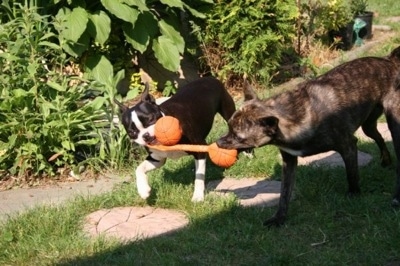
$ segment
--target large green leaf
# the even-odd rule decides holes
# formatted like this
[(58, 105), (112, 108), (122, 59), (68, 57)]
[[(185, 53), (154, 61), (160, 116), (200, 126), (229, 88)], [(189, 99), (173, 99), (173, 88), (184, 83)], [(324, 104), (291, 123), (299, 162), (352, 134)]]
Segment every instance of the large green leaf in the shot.
[(166, 69), (174, 72), (178, 70), (180, 65), (180, 55), (177, 47), (172, 40), (167, 37), (163, 35), (164, 36), (161, 36), (157, 39), (153, 41), (153, 50), (158, 61)]
[(75, 57), (78, 57), (82, 55), (84, 51), (88, 50), (90, 39), (88, 34), (82, 34), (78, 41), (74, 42), (75, 41), (69, 41), (65, 42), (62, 48), (69, 54)]
[(166, 20), (160, 20), (159, 23), (160, 30), (162, 34), (171, 40), (176, 46), (180, 54), (184, 52), (184, 47), (185, 43), (183, 38), (180, 34), (179, 31), (175, 30), (175, 28), (169, 24), (168, 24)]
[(125, 76), (125, 70), (123, 69), (119, 71), (118, 71), (113, 78), (113, 84), (118, 84)]
[(190, 7), (190, 6), (184, 3), (183, 6), (184, 4), (185, 9), (187, 9), (193, 16), (203, 19), (207, 18), (205, 17), (207, 16), (203, 13), (202, 13), (195, 9)]
[(138, 8), (141, 12), (145, 11), (149, 11), (149, 8), (147, 6), (145, 2), (145, 0), (122, 0), (122, 2), (128, 4), (126, 5), (134, 6), (138, 7)]
[(88, 30), (89, 34), (95, 39), (95, 41), (101, 44), (104, 44), (107, 40), (110, 34), (111, 30), (111, 21), (107, 14), (103, 11), (97, 11), (94, 13), (89, 15), (89, 19)]
[(72, 11), (67, 8), (63, 8), (58, 12), (57, 17), (61, 22), (60, 35), (65, 39), (75, 42), (77, 42), (81, 36), (85, 31), (87, 27), (88, 18), (88, 14), (85, 9), (80, 7), (75, 7)]
[(140, 14), (138, 18), (137, 22), (134, 27), (129, 23), (125, 23), (123, 26), (123, 30), (127, 41), (132, 45), (132, 47), (142, 53), (146, 50), (151, 38), (157, 34), (158, 30), (158, 22), (154, 16), (151, 12), (145, 12)]
[(117, 17), (123, 20), (132, 24), (133, 25), (135, 25), (137, 19), (139, 14), (139, 11), (135, 8), (133, 8), (123, 3), (123, 1), (119, 0), (101, 0), (101, 2), (106, 9), (111, 13)]
[(97, 97), (87, 105), (89, 106), (95, 110), (100, 110), (105, 103), (106, 103), (107, 99), (104, 97), (99, 96)]
[(113, 67), (110, 62), (105, 56), (96, 55), (91, 57), (87, 60), (85, 65), (86, 69), (86, 77), (90, 79), (93, 79), (105, 85), (107, 85), (112, 86), (113, 76)]
[(160, 0), (160, 2), (168, 6), (173, 7), (177, 7), (183, 9), (183, 5), (182, 1), (178, 0)]

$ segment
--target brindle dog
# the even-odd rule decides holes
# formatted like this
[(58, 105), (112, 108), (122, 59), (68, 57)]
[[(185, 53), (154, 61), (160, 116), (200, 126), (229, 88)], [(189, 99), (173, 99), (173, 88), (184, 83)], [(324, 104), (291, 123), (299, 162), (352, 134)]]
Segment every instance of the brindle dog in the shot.
[(229, 132), (216, 142), (221, 148), (238, 149), (263, 146), (269, 144), (275, 145), (279, 148), (283, 160), (281, 193), (278, 209), (275, 215), (263, 223), (267, 225), (282, 225), (286, 219), (290, 199), (295, 179), (295, 170), (297, 166), (297, 157), (313, 155), (331, 150), (337, 151), (343, 159), (345, 164), (349, 193), (355, 194), (360, 192), (357, 153), (357, 140), (353, 133), (361, 126), (365, 134), (376, 142), (381, 152), (381, 166), (388, 166), (391, 162), (390, 155), (383, 139), (377, 129), (377, 120), (381, 114), (385, 114), (392, 137), (397, 159), (397, 166), (396, 170), (397, 182), (392, 204), (399, 207), (400, 197), (400, 46), (387, 57), (369, 57), (361, 58), (345, 63), (314, 79), (300, 84), (294, 89), (261, 101), (246, 81), (244, 93), (245, 102), (233, 115), (229, 121)]

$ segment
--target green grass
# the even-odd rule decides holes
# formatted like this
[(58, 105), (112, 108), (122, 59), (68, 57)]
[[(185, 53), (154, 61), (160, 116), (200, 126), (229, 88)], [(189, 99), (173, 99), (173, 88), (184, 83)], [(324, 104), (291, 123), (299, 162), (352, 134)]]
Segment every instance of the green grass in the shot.
[[(374, 161), (361, 169), (361, 186), (363, 193), (354, 199), (346, 197), (347, 184), (343, 167), (333, 168), (301, 166), (297, 171), (296, 198), (291, 202), (288, 221), (283, 227), (268, 229), (262, 226), (262, 222), (274, 213), (275, 208), (243, 208), (238, 205), (235, 197), (220, 197), (208, 194), (204, 203), (194, 204), (190, 201), (193, 188), (193, 160), (188, 157), (168, 163), (164, 168), (151, 173), (152, 195), (148, 201), (140, 200), (134, 182), (119, 184), (111, 193), (85, 198), (80, 197), (60, 207), (39, 207), (10, 219), (0, 227), (0, 265), (385, 265), (391, 262), (400, 263), (399, 249), (400, 245), (400, 211), (391, 208), (390, 203), (394, 182), (394, 168), (382, 169), (379, 165), (377, 148), (372, 143), (362, 142), (359, 146), (361, 150), (373, 154)], [(186, 228), (172, 234), (122, 245), (115, 241), (103, 238), (91, 239), (82, 233), (83, 220), (86, 215), (98, 209), (132, 205), (137, 206), (151, 205), (156, 207), (180, 210), (187, 214), (190, 222)], [(210, 164), (208, 168), (208, 180), (229, 176), (239, 178), (249, 176), (273, 179), (280, 179), (280, 164), (276, 147), (264, 147), (256, 150), (255, 159), (242, 158), (231, 168), (224, 171)], [(223, 124), (213, 132), (213, 136), (219, 135)]]
[[(354, 198), (346, 197), (347, 186), (344, 168), (334, 168), (302, 166), (298, 168), (295, 190), (296, 197), (291, 203), (287, 223), (280, 228), (267, 229), (261, 225), (263, 221), (273, 215), (275, 208), (244, 208), (239, 206), (235, 197), (217, 197), (208, 193), (204, 203), (194, 204), (190, 201), (193, 190), (193, 160), (189, 157), (167, 163), (165, 168), (151, 172), (150, 179), (153, 190), (149, 201), (140, 200), (134, 182), (120, 184), (110, 193), (85, 198), (80, 197), (59, 207), (39, 207), (11, 218), (0, 225), (0, 265), (400, 265), (400, 211), (392, 208), (390, 203), (395, 181), (395, 167), (381, 168), (378, 161), (379, 155), (376, 145), (362, 141), (359, 146), (361, 150), (372, 154), (374, 159), (369, 165), (360, 168), (362, 194)], [(180, 210), (187, 214), (190, 222), (187, 227), (170, 235), (124, 244), (105, 238), (91, 239), (84, 235), (82, 229), (84, 216), (103, 207), (132, 206), (151, 206)], [(239, 160), (231, 169), (223, 170), (209, 163), (207, 171), (207, 180), (219, 179), (225, 176), (236, 178), (253, 177), (280, 180), (280, 163), (277, 149), (272, 146), (256, 149), (253, 160), (241, 155)], [(383, 21), (383, 14), (400, 15), (400, 4), (397, 0), (385, 1), (373, 0), (370, 4), (370, 9), (377, 9), (380, 14), (379, 20)], [(225, 132), (227, 126), (217, 118), (217, 125), (209, 138), (210, 142)], [(399, 39), (395, 38), (372, 53), (386, 54), (399, 43)], [(135, 165), (131, 165), (129, 171), (133, 172)], [(392, 153), (392, 143), (388, 143)]]

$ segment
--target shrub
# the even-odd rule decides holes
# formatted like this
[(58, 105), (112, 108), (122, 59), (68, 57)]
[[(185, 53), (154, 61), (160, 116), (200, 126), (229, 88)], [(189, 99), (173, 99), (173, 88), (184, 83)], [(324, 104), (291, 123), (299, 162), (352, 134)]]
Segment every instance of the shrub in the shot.
[(182, 14), (185, 13), (187, 19), (198, 18), (204, 18), (204, 14), (198, 10), (202, 5), (209, 4), (211, 0), (191, 1), (176, 0), (172, 1), (163, 0), (159, 1), (127, 0), (74, 0), (66, 1), (52, 0), (42, 4), (46, 14), (54, 15), (59, 25), (56, 29), (60, 36), (61, 46), (67, 53), (75, 57), (86, 58), (99, 53), (108, 56), (109, 60), (113, 62), (114, 68), (118, 70), (126, 67), (133, 57), (139, 54), (145, 54), (156, 59), (164, 68), (170, 71), (178, 71), (180, 64), (180, 56), (185, 52), (185, 40), (182, 33)]
[(247, 1), (237, 0), (230, 1), (224, 0), (217, 0), (214, 7), (207, 15), (206, 23), (204, 31), (197, 28), (196, 33), (201, 43), (206, 63), (211, 67), (211, 71), (223, 79), (227, 79), (231, 76), (240, 76), (246, 74), (263, 82), (268, 82), (280, 63), (281, 58), (284, 52), (292, 49), (292, 45), (295, 34), (295, 23), (298, 13), (295, 1), (276, 0), (260, 1), (245, 0)]
[[(107, 138), (106, 133), (113, 129), (112, 119), (114, 115), (107, 104), (105, 91), (98, 88), (91, 89), (79, 78), (69, 74), (66, 67), (69, 60), (60, 46), (56, 44), (57, 37), (52, 31), (53, 25), (47, 22), (48, 18), (37, 13), (35, 9), (17, 5), (10, 9), (10, 13), (16, 16), (0, 26), (0, 164), (1, 174), (0, 179), (9, 174), (20, 177), (42, 175), (52, 176), (74, 166), (78, 166), (81, 159), (85, 159), (88, 153), (94, 156), (101, 153), (102, 163), (111, 158), (107, 151), (107, 146), (111, 139), (118, 139), (122, 142), (123, 136), (114, 135)], [(91, 100), (90, 96), (104, 95)], [(115, 145), (114, 149), (120, 149), (122, 145)], [(115, 163), (115, 158), (110, 159), (111, 164)]]

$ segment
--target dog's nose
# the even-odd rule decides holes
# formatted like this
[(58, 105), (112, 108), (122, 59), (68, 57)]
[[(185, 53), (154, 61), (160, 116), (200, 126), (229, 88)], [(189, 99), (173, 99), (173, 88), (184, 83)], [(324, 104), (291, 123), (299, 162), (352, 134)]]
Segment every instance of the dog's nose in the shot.
[(144, 133), (142, 137), (143, 139), (146, 143), (150, 143), (154, 141), (155, 140), (155, 136), (152, 136), (148, 133)]
[(226, 144), (226, 142), (224, 138), (223, 137), (219, 139), (216, 141), (217, 146), (220, 148), (224, 148), (224, 147)]

